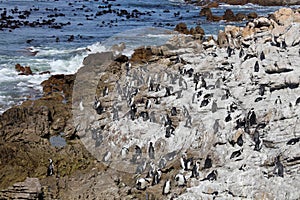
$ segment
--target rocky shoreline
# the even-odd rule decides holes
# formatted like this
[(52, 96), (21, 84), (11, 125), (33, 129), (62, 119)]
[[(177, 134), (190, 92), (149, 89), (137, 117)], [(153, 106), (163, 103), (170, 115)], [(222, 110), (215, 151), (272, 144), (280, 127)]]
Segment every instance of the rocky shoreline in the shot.
[(185, 2), (195, 4), (201, 6), (205, 6), (214, 7), (218, 6), (219, 3), (224, 3), (232, 5), (244, 5), (250, 3), (259, 5), (264, 6), (284, 6), (299, 5), (300, 3), (300, 1), (298, 0), (212, 0), (214, 1), (206, 0), (185, 0)]
[[(83, 62), (84, 66), (74, 75), (55, 75), (43, 82), (43, 97), (36, 100), (25, 101), (22, 105), (12, 107), (0, 116), (0, 150), (1, 154), (0, 199), (52, 199), (193, 199), (197, 198), (212, 199), (296, 199), (300, 198), (299, 187), (299, 140), (300, 136), (298, 118), (300, 98), (299, 79), (300, 11), (284, 8), (276, 12), (269, 18), (262, 17), (251, 20), (245, 27), (226, 26), (224, 30), (220, 30), (217, 40), (213, 38), (203, 39), (204, 31), (199, 27), (189, 31), (182, 24), (177, 31), (194, 35), (177, 35), (166, 44), (159, 47), (143, 47), (136, 49), (129, 61), (132, 65), (129, 71), (143, 74), (150, 71), (157, 75), (152, 77), (156, 85), (160, 78), (161, 90), (151, 91), (145, 82), (138, 88), (134, 102), (137, 106), (137, 112), (130, 116), (119, 109), (119, 116), (124, 113), (124, 117), (117, 120), (114, 116), (114, 97), (118, 96), (117, 83), (125, 85), (128, 76), (128, 58), (124, 56), (115, 57), (112, 53), (90, 55)], [(139, 162), (132, 164), (133, 172), (129, 171), (126, 160), (121, 162), (113, 156), (123, 148), (119, 140), (123, 135), (122, 142), (128, 142), (127, 132), (116, 128), (121, 125), (140, 123), (149, 130), (158, 127), (159, 133), (154, 144), (157, 154), (152, 162), (156, 164), (170, 151), (176, 149), (176, 156), (161, 168), (162, 172), (161, 181), (157, 184), (149, 183), (143, 190), (136, 185), (136, 181), (146, 177), (150, 166), (136, 174)], [(181, 169), (180, 159), (183, 152), (195, 161), (193, 165), (199, 164), (198, 174), (193, 178), (191, 169)], [(139, 143), (143, 154), (147, 155), (148, 140), (142, 138), (154, 138), (145, 131), (136, 129), (133, 138), (141, 138)], [(178, 109), (175, 115), (169, 118), (175, 131), (169, 136), (167, 126), (158, 121), (159, 116), (171, 115), (172, 106)], [(151, 99), (153, 103), (152, 109), (156, 114), (156, 123), (144, 117), (141, 113), (147, 111), (144, 106), (147, 99)], [(50, 138), (61, 134), (66, 141), (66, 146), (56, 147), (51, 144)], [(94, 96), (84, 94), (96, 94), (104, 109), (97, 113), (93, 108)], [(107, 145), (107, 148), (97, 149), (98, 135), (94, 139), (92, 131), (96, 128), (102, 137), (101, 142)], [(163, 185), (167, 180), (171, 180), (171, 190), (169, 194), (162, 194)], [(46, 176), (50, 157), (54, 163), (54, 176)], [(273, 172), (279, 161), (284, 167), (283, 177), (278, 173)], [(174, 177), (180, 173), (187, 179), (181, 187)], [(254, 110), (256, 114), (255, 121), (248, 122), (248, 113)], [(215, 180), (204, 180), (214, 170), (218, 172)], [(209, 154), (212, 166), (204, 167)], [(116, 153), (109, 148), (110, 142), (114, 142)], [(128, 147), (130, 156), (134, 149), (134, 144)], [(112, 155), (109, 159), (102, 155), (107, 151)], [(107, 95), (101, 95), (106, 88), (111, 92)], [(184, 151), (177, 150), (176, 145), (184, 147)], [(195, 81), (201, 83), (199, 88), (195, 88)], [(241, 155), (232, 154), (241, 150)], [(168, 92), (168, 85), (174, 89)], [(91, 145), (93, 149), (85, 149)], [(79, 77), (82, 83), (78, 85)], [(83, 92), (78, 94), (74, 90)], [(88, 125), (81, 123), (88, 121)]]

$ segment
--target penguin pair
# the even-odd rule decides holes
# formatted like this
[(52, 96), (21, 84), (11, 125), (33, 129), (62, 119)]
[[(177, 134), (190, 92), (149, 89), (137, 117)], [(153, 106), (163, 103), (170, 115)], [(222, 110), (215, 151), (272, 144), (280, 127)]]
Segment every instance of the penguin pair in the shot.
[(187, 171), (192, 169), (193, 162), (193, 158), (187, 158), (187, 155), (184, 153), (180, 159), (180, 163), (183, 170)]

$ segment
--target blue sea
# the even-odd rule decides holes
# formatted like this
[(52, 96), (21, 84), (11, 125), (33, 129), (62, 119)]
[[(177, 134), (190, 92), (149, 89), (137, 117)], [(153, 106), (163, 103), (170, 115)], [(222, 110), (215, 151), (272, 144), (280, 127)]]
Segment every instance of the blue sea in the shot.
[[(126, 43), (125, 53), (129, 56), (135, 47), (146, 45), (160, 45), (166, 42), (172, 35), (170, 31), (180, 22), (185, 22), (190, 28), (200, 24), (207, 35), (217, 35), (219, 30), (224, 28), (226, 22), (209, 22), (203, 17), (199, 17), (200, 7), (187, 4), (179, 0), (75, 0), (5, 0), (1, 0), (0, 5), (0, 14), (3, 22), (3, 16), (22, 21), (22, 25), (17, 28), (0, 28), (0, 114), (13, 105), (20, 104), (23, 100), (39, 98), (42, 94), (42, 88), (40, 83), (53, 74), (71, 74), (76, 72), (82, 65), (83, 58), (90, 53), (106, 51), (114, 44)], [(231, 6), (225, 4), (211, 10), (215, 15), (223, 15), (224, 11), (229, 8), (236, 12), (246, 13), (255, 12), (262, 16), (266, 16), (281, 7), (265, 7), (249, 4), (242, 6)], [(27, 76), (18, 74), (15, 69), (17, 62), (23, 66), (30, 66), (34, 74)], [(230, 24), (242, 26), (247, 22), (232, 23)], [(49, 70), (50, 74), (38, 74)], [(50, 25), (45, 24), (47, 20), (51, 21)]]

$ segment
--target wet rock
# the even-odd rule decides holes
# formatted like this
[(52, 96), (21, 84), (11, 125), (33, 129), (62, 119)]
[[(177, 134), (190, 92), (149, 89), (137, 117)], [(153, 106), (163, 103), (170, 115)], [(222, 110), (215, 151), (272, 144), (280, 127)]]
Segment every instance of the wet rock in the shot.
[(237, 21), (236, 17), (231, 9), (226, 9), (226, 10), (223, 16), (223, 19), (227, 21)]
[(253, 12), (250, 13), (246, 16), (250, 19), (254, 19), (258, 17), (257, 13)]
[(30, 67), (29, 66), (25, 66), (25, 67), (19, 64), (16, 64), (15, 67), (16, 71), (19, 72), (19, 75), (33, 75), (33, 73)]
[(177, 24), (174, 30), (179, 32), (180, 33), (185, 34), (189, 34), (190, 32), (188, 29), (186, 24), (184, 23), (180, 23), (178, 24)]

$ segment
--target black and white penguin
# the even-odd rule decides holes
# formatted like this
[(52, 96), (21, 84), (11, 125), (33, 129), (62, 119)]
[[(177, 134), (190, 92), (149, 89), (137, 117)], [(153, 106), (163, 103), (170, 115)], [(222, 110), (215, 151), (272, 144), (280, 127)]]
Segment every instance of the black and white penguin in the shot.
[(280, 161), (280, 156), (277, 156), (276, 160), (275, 158), (275, 163), (274, 174), (278, 175), (276, 176), (284, 177), (284, 167), (282, 163)]
[(243, 140), (243, 135), (242, 134), (237, 138), (237, 142), (236, 142), (239, 146), (243, 146), (244, 141)]
[(190, 115), (188, 115), (186, 121), (185, 125), (183, 126), (186, 127), (191, 128), (192, 126), (192, 119)]
[(296, 138), (294, 138), (290, 139), (287, 143), (287, 145), (293, 145), (299, 142), (300, 141), (300, 137)]
[(248, 112), (248, 114), (247, 118), (249, 122), (250, 127), (251, 126), (255, 124), (256, 124), (256, 115), (253, 108), (252, 107), (251, 111)]
[(229, 46), (227, 48), (227, 53), (228, 57), (232, 57), (231, 56), (233, 52), (233, 49)]
[(182, 90), (180, 90), (176, 92), (177, 96), (176, 95), (176, 99), (181, 99), (179, 98), (183, 97), (182, 92)]
[(207, 155), (206, 160), (205, 158), (204, 169), (207, 169), (212, 167), (212, 158), (211, 160), (210, 155)]
[(114, 104), (112, 108), (113, 116), (113, 121), (118, 121), (119, 120), (118, 107), (115, 105)]
[(231, 154), (230, 159), (236, 158), (240, 156), (242, 154), (243, 150), (244, 149), (240, 149), (240, 150), (235, 151)]
[(164, 126), (171, 126), (172, 125), (172, 121), (168, 114), (166, 116), (165, 114), (164, 121)]
[(149, 116), (150, 122), (155, 123), (156, 123), (155, 113), (156, 112), (152, 111)]
[(147, 111), (142, 111), (140, 114), (140, 115), (143, 119), (143, 121), (147, 121), (149, 119), (149, 115)]
[(177, 186), (181, 187), (186, 186), (187, 181), (186, 180), (185, 176), (182, 174), (177, 174), (175, 177), (175, 181)]
[(158, 170), (155, 170), (152, 181), (152, 186), (155, 185), (159, 184), (161, 179), (162, 172), (161, 169), (156, 169)]
[(165, 168), (165, 167), (167, 163), (167, 162), (166, 158), (163, 157), (159, 160), (158, 167), (162, 169)]
[(101, 115), (104, 110), (103, 106), (102, 106), (100, 101), (95, 95), (95, 99), (93, 107), (96, 111), (96, 113), (100, 115), (100, 113)]
[(150, 183), (150, 181), (146, 178), (139, 178), (136, 182), (136, 188), (139, 190), (145, 190)]
[(203, 76), (201, 76), (201, 83), (200, 88), (202, 88), (203, 86), (203, 88), (207, 89), (207, 85), (205, 80)]
[(259, 72), (259, 65), (258, 61), (256, 61), (254, 67), (254, 72)]
[(210, 181), (217, 180), (217, 174), (218, 176), (217, 170), (213, 170), (212, 172), (208, 174), (206, 178), (202, 179), (201, 181), (209, 180)]
[(131, 120), (134, 120), (137, 112), (137, 108), (135, 104), (133, 103), (130, 107), (130, 112), (129, 112)]
[(242, 58), (245, 54), (243, 48), (241, 48), (239, 54), (239, 58)]
[(142, 155), (142, 151), (140, 147), (137, 145), (135, 147), (135, 154), (132, 155), (132, 157), (131, 162), (136, 163), (137, 161), (137, 160), (141, 159)]
[(172, 107), (171, 112), (171, 116), (176, 116), (177, 115), (177, 111), (176, 107)]
[(154, 91), (154, 83), (151, 81), (150, 80), (148, 91), (151, 92), (149, 91)]
[(54, 175), (54, 165), (52, 159), (49, 159), (49, 165), (47, 171), (47, 176), (51, 176)]
[(259, 87), (259, 94), (260, 96), (264, 96), (265, 92), (265, 85), (262, 85), (262, 83)]
[(167, 125), (166, 130), (165, 138), (166, 137), (167, 138), (171, 137), (172, 133), (174, 135), (175, 128), (173, 126), (169, 125)]
[(142, 158), (138, 165), (136, 169), (136, 173), (135, 171), (136, 174), (141, 174), (146, 170), (147, 164), (146, 158)]
[(208, 98), (204, 98), (206, 99), (203, 99), (200, 105), (200, 107), (204, 107), (208, 105), (210, 101), (210, 99)]
[(155, 154), (154, 147), (152, 142), (150, 142), (148, 150), (148, 154), (150, 159), (155, 159)]
[(190, 69), (186, 71), (186, 74), (189, 76), (187, 77), (192, 77), (194, 72), (194, 70), (195, 69), (191, 68)]
[(216, 112), (218, 108), (217, 105), (217, 101), (214, 99), (212, 103), (211, 109), (212, 113), (215, 113)]
[(155, 90), (155, 92), (157, 92), (161, 90), (160, 88), (160, 84), (157, 84)]
[(261, 61), (265, 59), (265, 55), (263, 51), (262, 51), (260, 55), (260, 59)]
[(145, 105), (145, 109), (150, 109), (151, 107), (151, 100), (149, 99), (147, 99)]
[(283, 104), (282, 103), (280, 96), (277, 96), (277, 99), (275, 101), (275, 105), (279, 104)]
[(125, 66), (126, 72), (127, 77), (129, 74), (129, 70), (130, 72), (131, 66), (132, 66), (130, 62), (126, 62)]
[(197, 161), (194, 165), (192, 169), (192, 173), (191, 178), (198, 178), (199, 176), (200, 161)]
[(103, 141), (103, 137), (100, 133), (99, 136), (98, 134), (95, 140), (95, 147), (99, 147), (102, 143)]
[(103, 90), (103, 97), (107, 96), (109, 92), (108, 87), (106, 85)]
[(160, 104), (161, 103), (160, 98), (161, 97), (158, 97), (154, 98), (154, 103), (156, 104)]
[(228, 114), (225, 118), (225, 122), (228, 122), (232, 120), (231, 114), (229, 112)]
[(164, 96), (166, 97), (171, 96), (171, 92), (170, 87), (165, 87), (166, 92)]
[(213, 126), (214, 134), (218, 133), (219, 129), (219, 120), (221, 119), (216, 119)]
[(126, 159), (127, 156), (129, 152), (129, 149), (126, 147), (122, 147), (120, 154), (122, 159)]
[(184, 153), (183, 153), (180, 159), (180, 163), (183, 170), (187, 171), (192, 169), (193, 162), (193, 158), (187, 158), (187, 155)]
[(296, 100), (295, 105), (296, 107), (300, 102), (300, 98), (299, 96)]
[(260, 139), (259, 133), (257, 129), (254, 131), (254, 133), (253, 140), (255, 144), (254, 150), (256, 151), (260, 151), (262, 148), (263, 141)]
[(108, 151), (104, 154), (102, 161), (104, 162), (108, 162), (111, 157), (111, 153), (112, 152)]
[(167, 179), (164, 184), (162, 194), (165, 195), (169, 194), (171, 190), (171, 181), (168, 179)]

